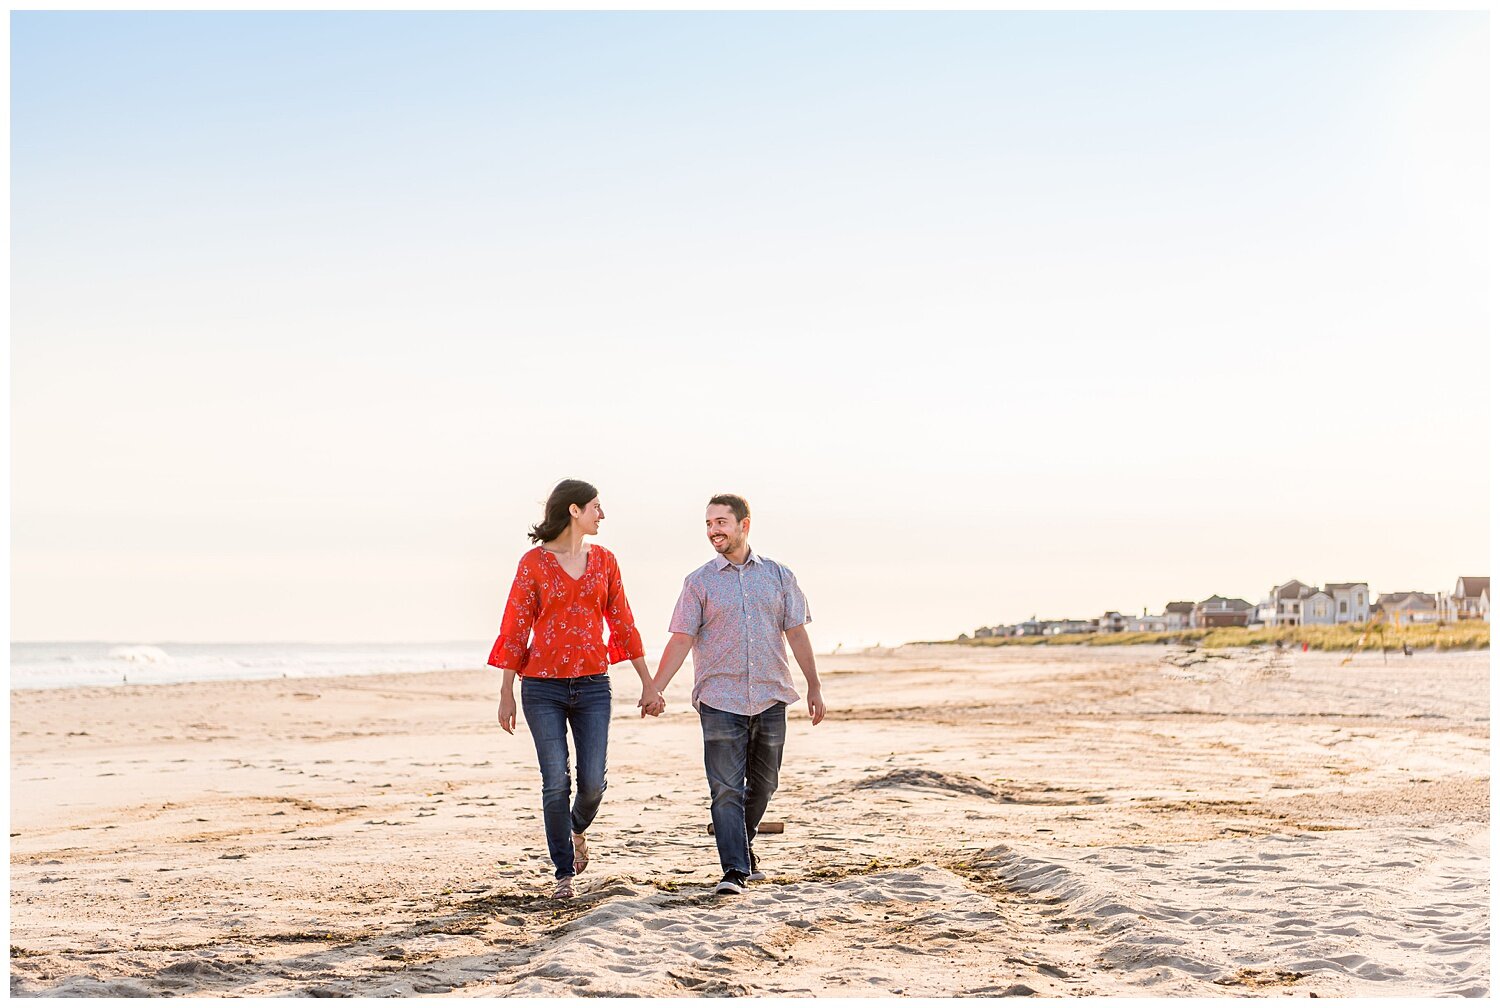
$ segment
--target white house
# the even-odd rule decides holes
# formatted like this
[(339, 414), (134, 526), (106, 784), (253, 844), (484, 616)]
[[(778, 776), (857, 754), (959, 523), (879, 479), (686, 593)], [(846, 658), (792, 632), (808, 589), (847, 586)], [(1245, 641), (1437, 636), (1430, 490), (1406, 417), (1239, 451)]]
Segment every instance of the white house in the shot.
[(1314, 589), (1300, 600), (1301, 616), (1300, 621), (1301, 625), (1331, 625), (1335, 623), (1334, 601), (1331, 594), (1321, 589)]
[(1261, 601), (1251, 615), (1251, 622), (1266, 625), (1276, 625), (1277, 601), (1272, 593)]
[(1302, 601), (1315, 590), (1296, 579), (1270, 589), (1269, 606), (1263, 603), (1260, 609), (1261, 621), (1270, 626), (1294, 626), (1302, 624)]
[(1321, 589), (1293, 580), (1272, 589), (1268, 598), (1256, 610), (1259, 621), (1271, 626), (1326, 625), (1367, 622), (1370, 617), (1370, 591), (1367, 583), (1330, 583)]
[(1108, 611), (1100, 618), (1098, 624), (1098, 632), (1107, 633), (1123, 632), (1126, 628), (1126, 617), (1115, 611)]
[(1370, 617), (1370, 604), (1371, 598), (1368, 583), (1329, 583), (1324, 586), (1324, 590), (1330, 594), (1334, 603), (1334, 623), (1366, 623)]
[(1165, 629), (1175, 631), (1189, 628), (1192, 623), (1192, 616), (1195, 606), (1193, 602), (1187, 601), (1175, 601), (1167, 604), (1164, 611), (1164, 618), (1167, 624)]
[(1383, 594), (1378, 598), (1375, 607), (1377, 612), (1384, 613), (1391, 622), (1398, 626), (1420, 623), (1429, 623), (1436, 622), (1438, 618), (1436, 597), (1430, 593), (1414, 592), (1397, 592)]
[(1438, 595), (1438, 615), (1440, 620), (1449, 621), (1476, 619), (1488, 622), (1489, 614), (1489, 577), (1459, 577), (1453, 592)]

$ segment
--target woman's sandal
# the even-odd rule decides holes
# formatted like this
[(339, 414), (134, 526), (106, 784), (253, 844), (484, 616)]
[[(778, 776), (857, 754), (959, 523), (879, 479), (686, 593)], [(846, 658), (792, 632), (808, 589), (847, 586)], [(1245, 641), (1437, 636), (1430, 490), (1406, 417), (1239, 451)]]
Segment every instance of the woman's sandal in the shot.
[(584, 834), (573, 833), (572, 838), (574, 853), (574, 867), (575, 873), (582, 873), (586, 868), (589, 862), (588, 848)]

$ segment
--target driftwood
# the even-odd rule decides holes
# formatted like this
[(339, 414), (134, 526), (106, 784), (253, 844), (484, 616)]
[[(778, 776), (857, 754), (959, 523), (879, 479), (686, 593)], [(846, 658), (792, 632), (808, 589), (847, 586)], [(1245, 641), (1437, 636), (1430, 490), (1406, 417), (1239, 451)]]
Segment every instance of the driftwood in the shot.
[[(757, 830), (757, 835), (770, 834), (780, 834), (784, 832), (785, 824), (783, 821), (762, 821)], [(714, 835), (714, 827), (711, 821), (707, 827), (707, 834)]]

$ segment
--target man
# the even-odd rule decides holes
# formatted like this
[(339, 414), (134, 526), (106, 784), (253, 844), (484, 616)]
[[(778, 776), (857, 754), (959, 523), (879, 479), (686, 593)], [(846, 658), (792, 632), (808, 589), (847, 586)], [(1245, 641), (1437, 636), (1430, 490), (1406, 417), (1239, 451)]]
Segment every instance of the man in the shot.
[(693, 704), (700, 714), (714, 830), (723, 876), (716, 893), (741, 894), (747, 881), (763, 879), (751, 846), (766, 807), (777, 787), (785, 737), (786, 705), (800, 699), (792, 684), (783, 637), (806, 678), (808, 711), (815, 726), (826, 714), (806, 625), (811, 619), (806, 600), (790, 570), (749, 548), (750, 510), (747, 502), (738, 495), (722, 494), (710, 499), (706, 512), (707, 536), (718, 556), (687, 576), (670, 624), (671, 637), (663, 653), (653, 685), (661, 695), (691, 650), (694, 661)]

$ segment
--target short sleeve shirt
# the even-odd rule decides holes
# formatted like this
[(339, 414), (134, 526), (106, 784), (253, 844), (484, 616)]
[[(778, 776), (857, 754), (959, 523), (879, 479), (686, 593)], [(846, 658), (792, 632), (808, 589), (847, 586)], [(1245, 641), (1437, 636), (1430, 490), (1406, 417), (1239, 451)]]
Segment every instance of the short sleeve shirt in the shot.
[(743, 715), (757, 715), (778, 702), (793, 703), (800, 698), (792, 684), (783, 633), (812, 621), (808, 603), (790, 569), (751, 551), (743, 565), (737, 566), (719, 555), (686, 577), (668, 631), (693, 636), (694, 685), (692, 698), (695, 708), (701, 702), (720, 710)]

